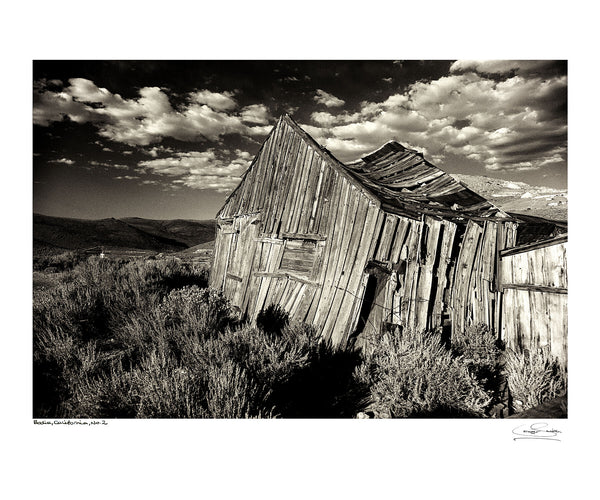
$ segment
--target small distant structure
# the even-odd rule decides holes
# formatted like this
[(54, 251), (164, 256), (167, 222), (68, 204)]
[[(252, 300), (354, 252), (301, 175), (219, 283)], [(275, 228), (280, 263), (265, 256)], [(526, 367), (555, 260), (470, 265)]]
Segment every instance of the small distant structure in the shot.
[(104, 248), (99, 246), (94, 246), (96, 247), (92, 247), (81, 250), (81, 252), (85, 254), (86, 255), (99, 255), (100, 258), (105, 258), (107, 252), (105, 252)]
[(536, 318), (547, 314), (541, 301), (529, 315), (509, 316), (502, 308), (509, 307), (525, 311), (530, 304), (542, 299), (535, 294), (566, 294), (566, 244), (557, 251), (544, 251), (544, 265), (552, 274), (565, 267), (559, 283), (536, 277), (531, 283), (522, 281), (517, 270), (508, 274), (508, 266), (531, 253), (501, 253), (505, 250), (566, 233), (566, 224), (558, 226), (552, 221), (506, 213), (428, 161), (421, 154), (393, 140), (353, 163), (343, 164), (298, 126), (289, 115), (281, 116), (238, 185), (217, 214), (217, 227), (211, 285), (222, 290), (246, 319), (253, 321), (261, 310), (278, 303), (293, 319), (313, 325), (324, 341), (340, 347), (361, 347), (372, 332), (408, 329), (421, 331), (445, 328), (454, 336), (472, 325), (486, 324), (500, 336), (507, 335), (511, 344), (521, 349), (536, 343), (538, 325), (543, 325), (544, 333), (537, 344), (558, 343), (553, 349), (566, 363), (566, 320), (560, 305), (552, 309), (552, 317)]

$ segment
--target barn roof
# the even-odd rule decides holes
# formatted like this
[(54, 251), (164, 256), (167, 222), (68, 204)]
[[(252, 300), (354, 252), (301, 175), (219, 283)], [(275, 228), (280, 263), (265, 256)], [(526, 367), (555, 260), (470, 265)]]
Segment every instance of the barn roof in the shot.
[[(415, 219), (428, 215), (458, 222), (470, 219), (477, 220), (520, 220), (520, 216), (508, 214), (480, 195), (471, 190), (459, 181), (424, 158), (422, 154), (406, 147), (395, 141), (388, 142), (375, 151), (358, 160), (345, 164), (340, 161), (329, 151), (318, 143), (286, 113), (280, 117), (260, 151), (279, 128), (287, 126), (291, 128), (292, 134), (286, 133), (285, 141), (289, 142), (294, 133), (301, 137), (322, 158), (334, 169), (348, 179), (367, 196), (380, 205), (383, 210)], [(228, 197), (224, 206), (233, 198), (255, 166), (260, 150), (252, 164), (242, 177), (242, 182)]]
[(383, 208), (394, 211), (423, 212), (436, 212), (440, 215), (464, 215), (470, 217), (508, 217), (508, 215), (483, 197), (468, 188), (450, 175), (426, 160), (421, 153), (405, 147), (396, 141), (390, 141), (375, 151), (354, 162), (345, 164), (346, 168), (381, 200)]

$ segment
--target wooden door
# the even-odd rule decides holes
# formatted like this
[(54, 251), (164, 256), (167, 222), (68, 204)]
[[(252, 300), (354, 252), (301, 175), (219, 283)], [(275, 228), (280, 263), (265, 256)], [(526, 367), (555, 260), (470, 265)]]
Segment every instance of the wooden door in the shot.
[(229, 244), (224, 246), (228, 253), (224, 275), (224, 293), (230, 300), (233, 305), (241, 309), (248, 288), (257, 241), (259, 231), (258, 218), (257, 214), (236, 216), (233, 222)]

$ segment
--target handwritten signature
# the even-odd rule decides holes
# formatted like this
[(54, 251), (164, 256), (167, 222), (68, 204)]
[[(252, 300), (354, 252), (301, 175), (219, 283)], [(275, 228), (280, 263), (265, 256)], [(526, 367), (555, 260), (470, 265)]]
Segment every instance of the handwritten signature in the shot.
[(513, 429), (512, 433), (517, 437), (513, 437), (514, 441), (521, 440), (544, 440), (561, 441), (558, 436), (561, 432), (561, 431), (554, 428), (549, 428), (549, 424), (542, 422), (536, 422), (538, 423), (524, 424)]

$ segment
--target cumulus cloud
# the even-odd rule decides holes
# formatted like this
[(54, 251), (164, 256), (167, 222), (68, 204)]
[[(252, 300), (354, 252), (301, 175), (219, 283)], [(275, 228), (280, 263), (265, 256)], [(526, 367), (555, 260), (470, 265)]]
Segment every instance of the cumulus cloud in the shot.
[(69, 165), (73, 165), (75, 162), (76, 161), (66, 158), (62, 158), (54, 160), (50, 160), (51, 163), (56, 163)]
[(166, 147), (162, 145), (158, 145), (148, 149), (144, 149), (143, 152), (148, 155), (155, 158), (160, 154), (168, 153), (172, 153), (173, 149)]
[(268, 124), (272, 117), (267, 107), (263, 104), (256, 104), (250, 105), (242, 109), (240, 115), (243, 122), (264, 125)]
[(45, 82), (38, 82), (34, 89), (33, 123), (37, 125), (48, 126), (53, 122), (69, 119), (78, 123), (93, 123), (98, 129), (99, 135), (110, 140), (131, 145), (144, 146), (158, 142), (165, 137), (170, 137), (183, 141), (216, 140), (226, 134), (237, 134), (253, 136), (265, 135), (269, 131), (266, 125), (271, 117), (266, 107), (262, 104), (248, 106), (237, 112), (238, 105), (231, 92), (218, 93), (205, 90), (188, 93), (186, 103), (177, 109), (173, 108), (165, 91), (157, 87), (144, 87), (139, 90), (139, 98), (127, 99), (95, 85), (92, 81), (81, 78), (69, 79), (69, 86), (60, 91), (50, 90)]
[(235, 109), (237, 106), (237, 102), (233, 99), (234, 93), (232, 92), (215, 93), (208, 90), (204, 90), (191, 93), (190, 98), (191, 101), (198, 104), (205, 104), (217, 111), (229, 111)]
[(74, 100), (73, 96), (66, 92), (57, 92), (49, 90), (39, 90), (34, 93), (33, 123), (37, 125), (46, 126), (50, 125), (52, 122), (61, 121), (66, 117), (77, 123), (96, 122), (100, 119), (94, 112), (94, 110), (81, 103)]
[(346, 102), (329, 93), (321, 89), (317, 89), (314, 99), (317, 103), (324, 105), (327, 107), (339, 107), (344, 105)]
[[(566, 133), (567, 76), (556, 70), (556, 61), (458, 61), (453, 63), (449, 74), (431, 81), (418, 81), (391, 95), (362, 102), (353, 110), (339, 110), (346, 102), (319, 88), (313, 100), (324, 107), (313, 111), (308, 122), (300, 125), (342, 161), (351, 161), (393, 139), (407, 146), (423, 151), (431, 161), (442, 162), (450, 155), (458, 155), (479, 163), (491, 171), (536, 170), (566, 162)], [(71, 79), (65, 88), (61, 82), (38, 81), (34, 86), (34, 123), (44, 126), (64, 119), (93, 124), (102, 138), (132, 145), (153, 146), (141, 150), (152, 158), (137, 165), (148, 172), (167, 177), (177, 184), (201, 189), (217, 184), (221, 190), (231, 190), (250, 161), (246, 153), (209, 150), (194, 154), (178, 153), (156, 144), (166, 137), (187, 141), (218, 140), (227, 134), (238, 134), (251, 141), (260, 140), (270, 132), (273, 117), (265, 104), (238, 105), (234, 92), (214, 92), (202, 90), (191, 93), (174, 109), (165, 90), (157, 87), (141, 88), (137, 97), (125, 99), (84, 79)], [(291, 112), (290, 103), (282, 103)]]
[(230, 191), (238, 185), (245, 170), (250, 166), (252, 155), (246, 151), (236, 150), (232, 153), (226, 150), (220, 151), (211, 149), (204, 151), (179, 152), (167, 157), (138, 162), (138, 169), (142, 172), (167, 177), (172, 184), (184, 186), (195, 189), (203, 190), (210, 189), (225, 193)]
[[(535, 74), (523, 75), (518, 72), (499, 79), (493, 79), (483, 74), (515, 67), (530, 70), (544, 66), (547, 62), (520, 62), (520, 67), (508, 62), (492, 62), (474, 67), (472, 61), (453, 66), (454, 73), (436, 80), (415, 82), (403, 92), (394, 94), (379, 102), (363, 102), (356, 113), (315, 112), (311, 116), (312, 123), (303, 125), (310, 134), (329, 149), (342, 161), (352, 160), (392, 139), (425, 152), (432, 160), (441, 161), (449, 154), (464, 156), (480, 163), (489, 170), (533, 170), (566, 161), (566, 109), (567, 78), (563, 75), (544, 77)], [(473, 71), (459, 72), (458, 69), (480, 69), (482, 74)]]
[(342, 120), (337, 116), (327, 112), (315, 112), (311, 114), (311, 119), (316, 123), (321, 126), (330, 127), (338, 123)]

